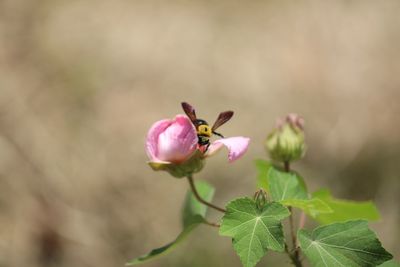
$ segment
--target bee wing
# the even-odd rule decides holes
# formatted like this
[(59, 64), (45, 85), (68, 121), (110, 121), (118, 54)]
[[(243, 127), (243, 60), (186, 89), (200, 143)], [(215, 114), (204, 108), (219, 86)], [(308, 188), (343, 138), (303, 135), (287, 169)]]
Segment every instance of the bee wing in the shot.
[(218, 128), (222, 125), (226, 123), (226, 122), (230, 120), (234, 113), (233, 111), (225, 111), (220, 113), (217, 119), (212, 127), (212, 131), (216, 130)]
[(183, 109), (186, 114), (190, 119), (193, 123), (195, 122), (197, 118), (195, 113), (195, 109), (189, 104), (185, 102), (182, 102), (181, 104)]

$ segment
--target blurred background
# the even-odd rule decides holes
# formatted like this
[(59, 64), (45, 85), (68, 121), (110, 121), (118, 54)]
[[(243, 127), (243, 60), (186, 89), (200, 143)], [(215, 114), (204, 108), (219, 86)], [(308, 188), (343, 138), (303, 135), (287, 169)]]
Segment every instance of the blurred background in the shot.
[[(374, 200), (383, 218), (372, 225), (385, 246), (399, 261), (400, 145), (400, 2), (396, 0), (372, 1), (125, 1), (0, 0), (0, 266), (123, 266), (126, 261), (173, 240), (180, 231), (180, 209), (188, 186), (186, 181), (172, 178), (166, 173), (152, 171), (146, 164), (144, 142), (147, 131), (153, 122), (182, 112), (179, 102), (186, 101), (195, 106), (200, 117), (212, 122), (222, 110), (233, 109), (235, 117), (220, 129), (225, 136), (251, 136), (251, 146), (244, 158), (228, 165), (225, 151), (213, 157), (196, 179), (205, 179), (217, 187), (215, 203), (221, 206), (234, 197), (253, 194), (256, 185), (254, 159), (267, 157), (263, 145), (267, 133), (273, 128), (276, 118), (295, 111), (305, 117), (308, 148), (306, 158), (293, 166), (304, 175), (311, 191), (328, 186), (336, 197), (358, 200)], [(144, 266), (155, 267), (186, 266), (241, 266), (228, 238), (219, 237), (216, 229), (202, 226), (191, 235), (188, 240), (172, 253)], [(269, 252), (258, 266), (291, 266), (285, 257)], [(218, 221), (220, 214), (210, 211), (210, 220)]]

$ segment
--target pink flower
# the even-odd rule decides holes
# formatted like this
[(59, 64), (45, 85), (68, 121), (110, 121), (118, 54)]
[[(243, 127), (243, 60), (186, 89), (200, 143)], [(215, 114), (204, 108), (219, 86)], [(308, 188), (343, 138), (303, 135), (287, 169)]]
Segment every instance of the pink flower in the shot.
[(195, 127), (185, 115), (178, 115), (172, 120), (167, 119), (155, 122), (148, 132), (146, 144), (146, 151), (151, 162), (177, 163), (181, 163), (188, 159), (194, 152), (196, 150), (198, 141)]
[[(203, 149), (199, 149), (196, 129), (188, 117), (184, 115), (177, 115), (173, 120), (169, 119), (161, 120), (153, 124), (148, 133), (146, 143), (146, 151), (150, 160), (149, 165), (157, 170), (169, 168), (176, 166), (183, 166), (187, 162), (193, 163), (194, 156), (201, 160), (216, 153), (225, 145), (228, 149), (228, 158), (231, 163), (240, 158), (247, 150), (250, 139), (243, 137), (235, 137), (220, 139), (213, 142), (204, 154)], [(196, 171), (200, 170), (197, 166)]]

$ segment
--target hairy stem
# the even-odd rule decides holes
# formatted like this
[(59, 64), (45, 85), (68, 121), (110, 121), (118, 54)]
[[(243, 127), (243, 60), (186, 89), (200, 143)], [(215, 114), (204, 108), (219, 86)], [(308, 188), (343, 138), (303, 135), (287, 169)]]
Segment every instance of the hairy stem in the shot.
[(193, 178), (190, 174), (187, 178), (189, 182), (191, 189), (194, 195), (199, 202), (209, 207), (217, 210), (225, 214), (226, 210), (220, 207), (213, 205), (213, 204), (206, 201), (202, 198), (201, 197), (198, 192), (195, 186)]
[[(291, 259), (293, 264), (297, 267), (302, 267), (302, 263), (300, 257), (300, 251), (297, 244), (297, 240), (295, 228), (294, 223), (293, 209), (289, 206), (288, 208), (291, 214), (290, 215), (289, 220), (290, 228), (290, 232), (292, 241), (292, 245), (293, 253), (289, 252), (286, 244), (286, 251), (289, 255)], [(290, 163), (287, 161), (284, 162), (284, 167), (286, 172), (290, 172)]]

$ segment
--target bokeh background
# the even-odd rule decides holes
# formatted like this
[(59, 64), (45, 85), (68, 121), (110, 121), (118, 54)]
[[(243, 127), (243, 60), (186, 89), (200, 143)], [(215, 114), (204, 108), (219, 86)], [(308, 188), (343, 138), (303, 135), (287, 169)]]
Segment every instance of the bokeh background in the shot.
[[(227, 136), (243, 135), (251, 137), (252, 142), (248, 152), (242, 160), (229, 165), (224, 152), (212, 158), (196, 179), (205, 179), (217, 187), (215, 203), (223, 205), (232, 198), (252, 194), (256, 188), (254, 159), (267, 157), (262, 144), (268, 132), (273, 128), (276, 118), (291, 112), (301, 113), (306, 121), (308, 152), (304, 160), (293, 165), (305, 176), (311, 190), (329, 186), (336, 197), (358, 200), (375, 200), (383, 218), (372, 225), (386, 248), (399, 260), (400, 146), (400, 2), (396, 0), (373, 1), (154, 1), (0, 0), (0, 266), (122, 266), (127, 260), (173, 240), (179, 232), (181, 204), (188, 186), (186, 181), (172, 178), (166, 173), (154, 172), (147, 166), (144, 142), (147, 131), (154, 121), (181, 113), (180, 102), (184, 100), (194, 105), (201, 117), (212, 122), (220, 111), (231, 109), (236, 112), (234, 118), (220, 129)], [(216, 229), (202, 226), (193, 233), (186, 242), (172, 253), (146, 265), (150, 267), (191, 266), (241, 266), (229, 239), (218, 236)], [(259, 266), (290, 266), (286, 258), (270, 252)], [(220, 214), (210, 211), (210, 220), (218, 220)]]

